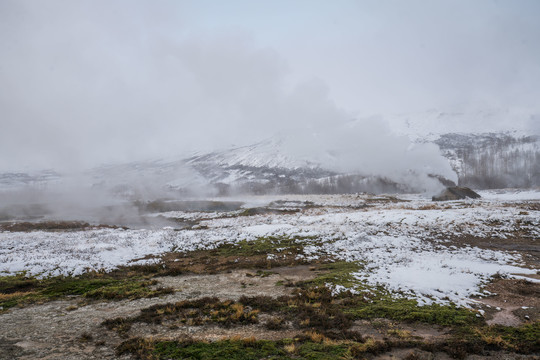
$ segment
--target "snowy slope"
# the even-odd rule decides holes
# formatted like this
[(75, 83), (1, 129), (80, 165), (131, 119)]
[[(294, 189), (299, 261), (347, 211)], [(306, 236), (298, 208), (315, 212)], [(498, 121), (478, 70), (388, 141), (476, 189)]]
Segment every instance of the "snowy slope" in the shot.
[(433, 142), (439, 146), (443, 155), (448, 159), (453, 169), (457, 173), (460, 185), (481, 189), (490, 188), (505, 188), (509, 187), (528, 188), (540, 186), (540, 114), (531, 111), (500, 109), (463, 112), (445, 112), (434, 110), (422, 113), (387, 116), (390, 128), (396, 133), (407, 136), (416, 143)]
[(483, 133), (481, 134), (444, 134), (434, 142), (439, 145), (444, 156), (448, 158), (453, 168), (459, 176), (459, 181), (461, 185), (477, 188), (528, 188), (540, 186), (540, 136), (524, 136), (518, 137), (511, 133)]
[(259, 187), (261, 192), (265, 186), (270, 191), (293, 182), (299, 182), (331, 175), (334, 173), (321, 168), (318, 164), (291, 156), (284, 151), (282, 138), (273, 138), (248, 146), (236, 147), (206, 154), (198, 154), (186, 160), (186, 164), (206, 179), (213, 184), (218, 184), (224, 187), (242, 187), (249, 192), (249, 187)]
[(61, 175), (53, 170), (42, 170), (44, 171), (39, 171), (24, 173), (20, 172), (16, 173), (9, 172), (5, 173), (0, 173), (0, 191), (5, 190), (17, 189), (30, 186), (37, 188), (42, 188), (52, 183), (56, 183), (61, 181)]
[(318, 164), (304, 160), (297, 159), (283, 152), (283, 140), (277, 137), (274, 137), (252, 145), (232, 148), (207, 154), (203, 154), (195, 155), (186, 161), (189, 163), (198, 166), (205, 163), (214, 164), (224, 167), (240, 167), (263, 168), (286, 168), (291, 170), (303, 168), (310, 168), (314, 169), (318, 167)]
[(533, 111), (514, 109), (501, 109), (458, 111), (443, 111), (434, 109), (425, 112), (404, 114), (397, 114), (384, 116), (392, 130), (398, 134), (405, 135), (415, 141), (434, 141), (444, 134), (456, 133), (465, 134), (496, 133), (511, 133), (515, 137), (534, 135), (540, 135), (540, 114)]

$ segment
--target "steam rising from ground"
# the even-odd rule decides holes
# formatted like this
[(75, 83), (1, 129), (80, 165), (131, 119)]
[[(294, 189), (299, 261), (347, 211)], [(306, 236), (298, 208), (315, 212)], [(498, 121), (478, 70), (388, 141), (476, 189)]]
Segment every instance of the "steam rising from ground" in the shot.
[[(201, 16), (207, 9), (179, 2), (115, 1), (6, 1), (0, 3), (0, 34), (2, 70), (0, 74), (0, 103), (2, 127), (0, 134), (0, 171), (53, 168), (66, 173), (76, 173), (97, 165), (163, 157), (187, 156), (194, 150), (203, 151), (235, 145), (251, 144), (279, 133), (284, 137), (284, 150), (292, 156), (315, 162), (335, 171), (383, 176), (398, 182), (430, 182), (426, 174), (437, 174), (456, 181), (456, 177), (435, 145), (413, 145), (406, 137), (394, 136), (381, 117), (359, 118), (333, 100), (331, 87), (315, 76), (299, 77), (302, 72), (287, 62), (287, 57), (276, 50), (272, 41), (265, 42), (264, 32), (223, 25), (222, 19), (215, 19), (215, 27), (204, 25)], [(362, 53), (351, 48), (351, 56), (378, 59), (377, 47), (368, 40), (364, 45), (375, 51)], [(392, 83), (382, 64), (377, 71), (385, 75), (373, 80), (367, 87), (380, 89), (378, 81)], [(319, 32), (313, 27), (313, 36), (298, 38), (298, 45), (317, 40)], [(329, 67), (340, 68), (340, 62), (331, 62), (332, 54), (320, 52), (321, 59), (327, 59)], [(373, 72), (373, 65), (363, 68), (346, 68), (352, 78), (359, 71)], [(139, 187), (149, 194), (154, 190), (148, 185), (157, 182), (144, 180)], [(368, 110), (367, 101), (358, 94), (358, 107)], [(532, 27), (522, 38), (526, 41), (538, 28)], [(321, 5), (308, 4), (323, 15)], [(239, 2), (231, 5), (232, 9), (249, 5)], [(390, 95), (388, 108), (396, 109)], [(251, 15), (255, 21), (264, 11)], [(529, 54), (529, 60), (538, 55), (536, 51)], [(297, 15), (303, 12), (292, 4)], [(372, 100), (365, 91), (359, 93)], [(67, 191), (72, 197), (78, 191)], [(354, 6), (359, 15), (365, 13)], [(313, 64), (306, 58), (306, 65)]]
[(457, 183), (457, 176), (450, 166), (447, 160), (440, 154), (438, 146), (431, 144), (413, 144), (407, 136), (395, 135), (381, 118), (373, 117), (359, 119), (343, 123), (338, 126), (321, 127), (306, 133), (292, 133), (288, 138), (287, 146), (290, 152), (311, 161), (322, 164), (327, 168), (340, 172), (350, 172), (365, 175), (375, 174), (400, 183), (421, 182), (427, 181), (426, 174), (438, 174)]

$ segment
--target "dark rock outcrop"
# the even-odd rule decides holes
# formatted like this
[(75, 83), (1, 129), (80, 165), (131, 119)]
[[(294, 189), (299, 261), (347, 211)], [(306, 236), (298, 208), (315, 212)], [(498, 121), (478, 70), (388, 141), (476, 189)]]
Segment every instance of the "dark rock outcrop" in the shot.
[(448, 187), (438, 195), (432, 197), (432, 201), (441, 201), (458, 200), (468, 198), (472, 198), (474, 199), (482, 197), (479, 194), (467, 187), (461, 187), (456, 186), (452, 187)]

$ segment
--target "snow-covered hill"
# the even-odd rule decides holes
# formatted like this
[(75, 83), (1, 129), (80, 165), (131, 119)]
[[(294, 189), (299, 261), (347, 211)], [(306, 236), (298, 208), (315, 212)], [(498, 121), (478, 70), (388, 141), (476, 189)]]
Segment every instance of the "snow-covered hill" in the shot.
[(461, 111), (449, 111), (431, 110), (419, 113), (389, 115), (384, 117), (393, 131), (399, 134), (406, 135), (414, 141), (434, 141), (444, 134), (458, 133), (463, 134), (502, 133), (510, 133), (515, 137), (520, 137), (532, 135), (540, 135), (540, 115), (533, 110), (513, 109), (485, 109), (481, 110)]
[(45, 170), (43, 171), (38, 171), (26, 173), (24, 172), (10, 172), (0, 173), (0, 190), (18, 189), (24, 187), (40, 188), (45, 187), (49, 184), (60, 181), (61, 175), (52, 170)]
[[(351, 146), (339, 147), (339, 140), (326, 150), (324, 142), (310, 158), (310, 151), (299, 152), (291, 151), (291, 143), (296, 140), (293, 135), (275, 136), (248, 146), (233, 147), (205, 153), (201, 152), (165, 160), (141, 161), (97, 167), (77, 176), (60, 175), (52, 171), (29, 173), (0, 173), (0, 190), (31, 188), (44, 189), (69, 184), (111, 192), (124, 198), (160, 198), (173, 194), (188, 195), (213, 195), (287, 193), (424, 192), (442, 185), (438, 179), (449, 180), (447, 175), (431, 171), (429, 166), (439, 151), (448, 161), (460, 184), (478, 189), (515, 187), (527, 188), (540, 186), (540, 134), (536, 134), (540, 117), (529, 113), (502, 111), (463, 113), (450, 113), (432, 111), (418, 114), (387, 116), (390, 130), (397, 134), (396, 141), (404, 152), (408, 151), (406, 136), (409, 140), (410, 147), (426, 145), (411, 158), (396, 158), (397, 151), (389, 151), (387, 155), (376, 157), (376, 152), (385, 152), (385, 147), (392, 146), (392, 139), (385, 135), (384, 144), (375, 149)], [(345, 132), (348, 142), (369, 127), (359, 119)], [(334, 162), (339, 162), (342, 156), (348, 157), (346, 163), (355, 162), (356, 167), (334, 166), (328, 159), (336, 158)], [(399, 165), (401, 173), (394, 175), (390, 170)], [(366, 170), (361, 167), (363, 163), (371, 167)], [(492, 131), (486, 133), (486, 123)], [(312, 149), (314, 141), (310, 137), (309, 141)], [(369, 135), (360, 139), (365, 142)]]
[(440, 147), (445, 157), (449, 159), (453, 168), (458, 175), (460, 184), (465, 186), (484, 189), (489, 188), (528, 188), (540, 186), (540, 136), (517, 136), (507, 133), (459, 134), (443, 134), (435, 141)]
[(389, 117), (389, 124), (396, 133), (408, 136), (412, 141), (420, 143), (431, 142), (439, 146), (442, 154), (447, 158), (458, 177), (460, 185), (481, 189), (496, 188), (528, 188), (540, 186), (540, 115), (532, 111), (499, 109), (464, 112), (443, 112), (434, 110), (416, 114), (403, 114)]

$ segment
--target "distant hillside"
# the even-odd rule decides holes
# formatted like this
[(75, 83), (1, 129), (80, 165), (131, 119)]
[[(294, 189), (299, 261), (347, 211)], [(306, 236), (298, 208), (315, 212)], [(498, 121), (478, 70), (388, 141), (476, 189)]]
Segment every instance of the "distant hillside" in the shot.
[[(388, 158), (377, 158), (376, 166), (370, 172), (357, 166), (355, 171), (337, 171), (342, 167), (332, 166), (332, 161), (337, 163), (344, 157), (359, 164), (372, 157), (376, 151), (384, 152), (385, 148), (379, 146), (378, 150), (350, 147), (340, 153), (316, 147), (319, 158), (308, 151), (303, 155), (293, 156), (285, 143), (297, 140), (292, 133), (284, 137), (276, 136), (258, 143), (164, 160), (139, 161), (97, 167), (77, 176), (61, 175), (52, 170), (30, 173), (0, 173), (0, 190), (63, 188), (69, 185), (102, 190), (123, 198), (135, 199), (174, 196), (208, 196), (245, 194), (298, 193), (396, 193), (433, 191), (436, 187), (450, 186), (453, 182), (437, 173), (430, 173), (427, 157), (417, 157), (412, 164), (397, 162), (388, 165)], [(540, 122), (540, 117), (534, 114), (506, 111), (482, 111), (474, 113), (428, 111), (424, 113), (388, 117), (390, 129), (399, 136), (403, 150), (408, 152), (406, 135), (412, 143), (435, 143), (456, 174), (459, 185), (478, 189), (501, 188), (528, 188), (540, 186), (540, 135), (531, 130)], [(350, 137), (346, 141), (355, 142), (357, 133), (365, 131), (360, 120), (352, 122), (345, 132), (335, 133)], [(395, 165), (401, 165), (400, 174), (392, 177), (377, 175), (377, 169), (389, 174)], [(428, 152), (421, 155), (432, 155), (438, 149), (432, 144)], [(453, 175), (443, 158), (439, 158), (447, 169), (446, 176)], [(477, 131), (487, 127), (495, 129), (489, 133)], [(392, 142), (387, 139), (383, 146), (392, 146)], [(409, 165), (417, 169), (407, 170)]]
[(459, 134), (453, 133), (441, 135), (435, 142), (440, 148), (444, 156), (448, 158), (454, 170), (458, 175), (460, 185), (481, 189), (514, 187), (521, 188), (540, 187), (540, 136), (517, 136), (507, 133)]

